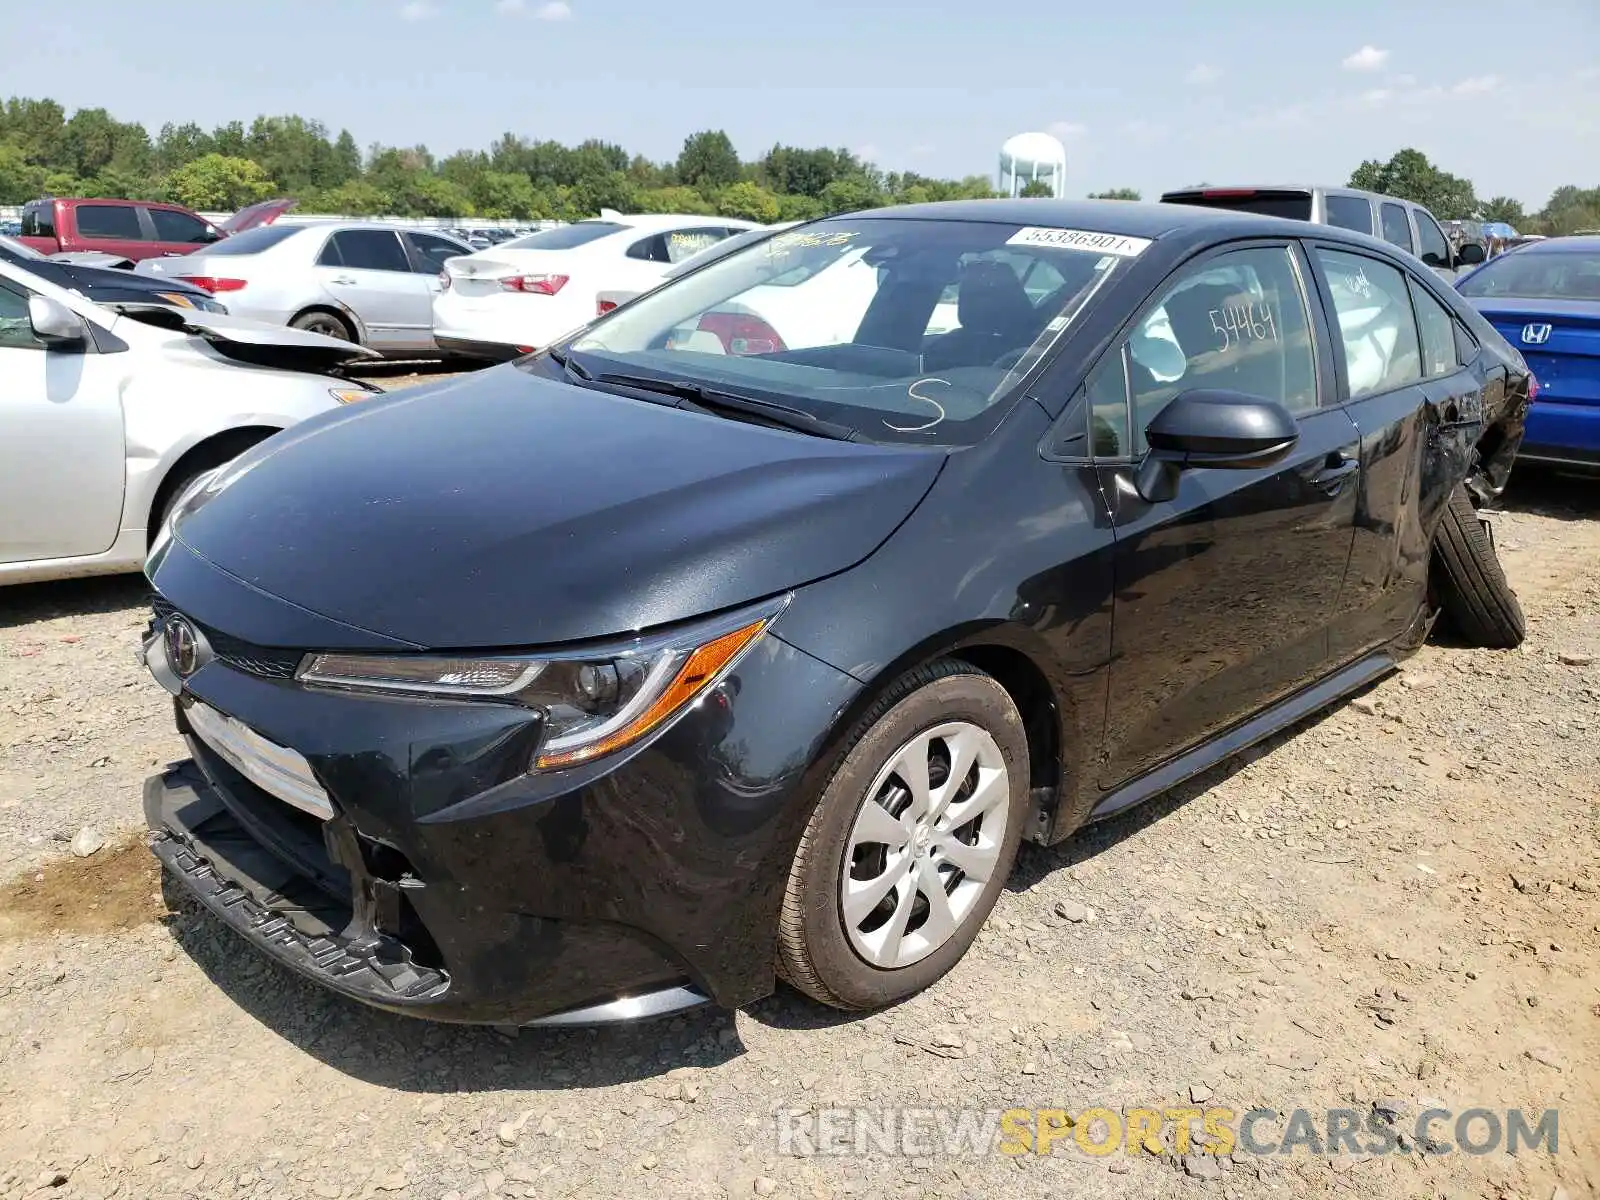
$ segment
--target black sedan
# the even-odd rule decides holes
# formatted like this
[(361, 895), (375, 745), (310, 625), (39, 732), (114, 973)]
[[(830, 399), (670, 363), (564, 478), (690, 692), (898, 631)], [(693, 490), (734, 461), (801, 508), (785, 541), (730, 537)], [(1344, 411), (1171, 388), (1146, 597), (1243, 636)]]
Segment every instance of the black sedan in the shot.
[(0, 236), (0, 258), (23, 266), (31, 273), (69, 291), (73, 291), (97, 303), (146, 303), (221, 313), (226, 313), (226, 308), (208, 293), (192, 285), (177, 281), (138, 275), (128, 270), (89, 266), (56, 261), (11, 238)]
[[(1527, 408), (1527, 369), (1495, 330), (1420, 263), (1369, 237), (1263, 217), (1114, 202), (990, 201), (886, 210), (815, 221), (708, 264), (525, 360), (330, 413), (267, 441), (183, 496), (149, 563), (157, 598), (144, 658), (169, 692), (193, 757), (146, 785), (153, 849), (171, 873), (257, 948), (336, 992), (397, 1012), (460, 1021), (587, 1023), (762, 998), (780, 977), (826, 1004), (871, 1009), (925, 988), (960, 959), (989, 913), (1024, 838), (1047, 844), (1138, 802), (1382, 676), (1425, 638), (1440, 606), (1472, 640), (1515, 645), (1522, 618), (1473, 510), (1504, 486)], [(728, 337), (726, 313), (757, 314), (776, 337)]]

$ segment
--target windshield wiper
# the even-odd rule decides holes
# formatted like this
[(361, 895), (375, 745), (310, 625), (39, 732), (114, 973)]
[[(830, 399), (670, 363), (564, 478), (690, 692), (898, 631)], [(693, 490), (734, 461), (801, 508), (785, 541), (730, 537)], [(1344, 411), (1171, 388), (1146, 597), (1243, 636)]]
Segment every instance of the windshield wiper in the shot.
[(614, 373), (603, 373), (593, 377), (594, 382), (631, 388), (679, 398), (679, 408), (715, 415), (747, 417), (778, 427), (835, 440), (848, 441), (857, 439), (857, 431), (850, 427), (823, 419), (805, 411), (762, 399), (707, 387), (693, 382)]
[(548, 351), (546, 356), (567, 372), (579, 379), (585, 381), (592, 381), (593, 377), (582, 365), (572, 360), (567, 352), (552, 349)]

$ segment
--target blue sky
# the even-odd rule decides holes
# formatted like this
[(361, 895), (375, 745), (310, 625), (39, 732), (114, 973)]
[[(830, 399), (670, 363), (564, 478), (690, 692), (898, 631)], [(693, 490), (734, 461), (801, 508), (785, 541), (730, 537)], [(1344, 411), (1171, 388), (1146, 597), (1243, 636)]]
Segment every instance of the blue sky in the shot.
[(849, 146), (886, 168), (941, 175), (994, 174), (999, 146), (1010, 134), (1038, 128), (1058, 133), (1069, 148), (1068, 195), (1126, 185), (1146, 192), (1203, 181), (1343, 181), (1360, 160), (1415, 145), (1448, 170), (1472, 178), (1481, 196), (1508, 194), (1538, 208), (1558, 185), (1600, 186), (1600, 4), (1593, 0), (1541, 0), (1537, 19), (1511, 29), (1518, 6), (1469, 0), (1354, 0), (1302, 5), (1159, 0), (1095, 5), (1048, 0), (923, 0), (922, 4), (821, 0), (789, 6), (677, 0), (279, 0), (269, 5), (206, 5), (170, 23), (121, 0), (77, 0), (71, 21), (31, 21), (24, 36), (0, 40), (0, 93), (55, 97), (69, 108), (99, 105), (156, 129), (164, 121), (216, 122), (291, 111), (351, 129), (360, 143), (426, 144), (437, 153), (485, 145), (503, 131), (570, 142), (595, 135), (658, 159), (673, 157), (690, 131), (721, 126), (747, 158), (776, 143)]

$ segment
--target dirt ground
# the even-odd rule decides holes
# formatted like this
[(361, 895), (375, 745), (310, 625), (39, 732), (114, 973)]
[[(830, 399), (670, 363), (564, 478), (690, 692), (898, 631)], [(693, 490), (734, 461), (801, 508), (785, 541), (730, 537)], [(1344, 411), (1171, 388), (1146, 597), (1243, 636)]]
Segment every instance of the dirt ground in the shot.
[[(1495, 524), (1498, 546), (1530, 618), (1526, 647), (1508, 654), (1430, 645), (1388, 682), (1170, 795), (1048, 852), (1030, 847), (974, 952), (933, 990), (883, 1015), (841, 1018), (786, 992), (738, 1014), (703, 1011), (649, 1026), (566, 1032), (449, 1028), (381, 1014), (323, 994), (266, 962), (189, 904), (170, 909), (139, 833), (142, 778), (182, 752), (164, 697), (133, 660), (146, 597), (137, 577), (0, 589), (0, 1197), (426, 1198), (525, 1197), (1325, 1197), (1575, 1200), (1600, 1192), (1600, 486), (1537, 477), (1514, 488)], [(780, 1146), (775, 1111), (856, 1107), (1129, 1109), (1145, 1106), (1381, 1111), (1408, 1130), (1420, 1109), (1559, 1110), (1557, 1152), (1366, 1155), (1336, 1145), (1284, 1155), (1085, 1154), (1068, 1134), (1050, 1156), (945, 1151), (918, 1138), (856, 1154), (808, 1156), (804, 1139)]]

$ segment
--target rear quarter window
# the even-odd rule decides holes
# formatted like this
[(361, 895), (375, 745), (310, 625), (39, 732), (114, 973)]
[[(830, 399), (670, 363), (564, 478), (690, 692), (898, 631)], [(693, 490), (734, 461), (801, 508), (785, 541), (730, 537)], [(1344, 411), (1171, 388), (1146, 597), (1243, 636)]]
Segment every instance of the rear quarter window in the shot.
[(205, 251), (206, 255), (246, 256), (260, 253), (287, 240), (300, 230), (298, 226), (275, 224), (255, 228), (225, 238), (211, 246)]
[(25, 206), (21, 218), (21, 236), (53, 238), (57, 236), (54, 217), (54, 206), (52, 202), (34, 202)]

